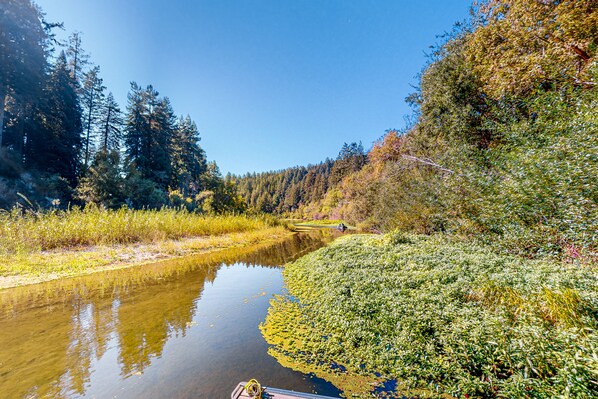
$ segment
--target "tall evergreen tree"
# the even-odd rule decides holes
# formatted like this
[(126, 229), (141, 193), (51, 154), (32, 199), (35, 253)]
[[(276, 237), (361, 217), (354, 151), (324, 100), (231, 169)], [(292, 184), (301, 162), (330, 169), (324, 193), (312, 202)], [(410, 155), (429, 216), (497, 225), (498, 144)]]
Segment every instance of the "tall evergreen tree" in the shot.
[(148, 92), (154, 92), (156, 96), (155, 106), (151, 107), (150, 120), (150, 133), (147, 139), (150, 151), (147, 157), (149, 161), (148, 168), (150, 172), (150, 178), (158, 184), (162, 188), (166, 190), (170, 182), (172, 162), (172, 144), (173, 138), (176, 128), (176, 118), (170, 102), (168, 98), (157, 98), (158, 93), (154, 90), (148, 87)]
[(337, 185), (343, 178), (351, 173), (359, 171), (367, 162), (367, 155), (364, 150), (362, 143), (356, 143), (354, 142), (350, 144), (344, 143), (332, 169), (329, 180), (330, 185)]
[(48, 79), (45, 91), (46, 95), (38, 116), (40, 120), (40, 130), (26, 142), (26, 159), (29, 165), (36, 167), (42, 171), (57, 174), (67, 179), (71, 185), (75, 186), (80, 166), (80, 155), (82, 144), (82, 138), (81, 109), (75, 88), (76, 83), (70, 73), (64, 51), (58, 57)]
[(126, 121), (126, 128), (124, 138), (127, 158), (127, 162), (131, 164), (138, 163), (142, 156), (142, 140), (144, 132), (147, 130), (147, 121), (145, 115), (146, 109), (142, 93), (142, 89), (136, 82), (131, 82), (131, 88), (127, 97), (128, 99)]
[(118, 151), (100, 151), (96, 153), (90, 167), (77, 188), (77, 196), (86, 203), (93, 203), (104, 206), (108, 208), (117, 208), (121, 206), (125, 203), (125, 181), (121, 171), (120, 157)]
[(103, 80), (99, 76), (99, 66), (96, 66), (83, 75), (83, 84), (81, 94), (84, 122), (85, 135), (84, 142), (84, 166), (87, 167), (91, 158), (91, 153), (93, 149), (93, 140), (96, 132), (99, 128), (100, 114), (105, 97), (104, 92), (106, 88), (103, 84)]
[(82, 86), (83, 70), (89, 63), (89, 56), (82, 47), (82, 36), (81, 32), (74, 32), (69, 36), (66, 54), (69, 67), (71, 72), (71, 76), (76, 82)]
[(100, 151), (107, 152), (114, 150), (119, 151), (123, 135), (123, 128), (124, 122), (122, 114), (118, 104), (115, 100), (111, 91), (100, 108), (98, 125), (99, 129), (99, 145)]
[(172, 139), (175, 129), (176, 120), (170, 102), (167, 98), (159, 98), (159, 93), (150, 85), (144, 91), (136, 83), (132, 83), (128, 99), (129, 99), (125, 140), (127, 156), (127, 161), (140, 173), (143, 178), (153, 180), (163, 191), (167, 189), (171, 177)]
[(34, 98), (39, 94), (45, 73), (46, 63), (46, 51), (48, 40), (47, 25), (43, 19), (43, 15), (38, 7), (30, 0), (1, 0), (0, 5), (0, 147), (2, 147), (5, 115), (5, 110), (10, 97), (23, 98)]
[(197, 126), (188, 115), (187, 117), (178, 119), (176, 128), (174, 132), (172, 143), (172, 166), (171, 187), (179, 189), (182, 193), (197, 194), (201, 188), (200, 180), (201, 176), (207, 169), (207, 163), (205, 153), (198, 143), (200, 139)]

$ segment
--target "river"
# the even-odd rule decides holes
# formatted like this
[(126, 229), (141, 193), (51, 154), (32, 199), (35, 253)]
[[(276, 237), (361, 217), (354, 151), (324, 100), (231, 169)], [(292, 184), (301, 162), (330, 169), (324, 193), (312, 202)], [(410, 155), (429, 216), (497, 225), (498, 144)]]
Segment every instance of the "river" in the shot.
[(335, 232), (323, 231), (297, 234), (283, 241), (247, 249), (234, 249), (160, 262), (150, 265), (98, 273), (83, 277), (66, 279), (0, 291), (0, 397), (6, 398), (228, 398), (238, 381), (255, 378), (264, 384), (292, 390), (338, 396), (340, 391), (326, 381), (282, 367), (267, 352), (268, 347), (258, 328), (266, 315), (270, 299), (283, 291), (281, 265), (331, 242)]

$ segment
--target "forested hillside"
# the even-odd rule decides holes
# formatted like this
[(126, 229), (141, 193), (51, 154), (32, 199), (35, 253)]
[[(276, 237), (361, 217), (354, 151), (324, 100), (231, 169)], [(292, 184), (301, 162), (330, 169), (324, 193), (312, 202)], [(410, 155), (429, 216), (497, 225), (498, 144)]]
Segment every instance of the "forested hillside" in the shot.
[[(471, 19), (444, 36), (444, 43), (436, 48), (427, 67), (422, 72), (419, 87), (407, 100), (413, 105), (417, 122), (406, 132), (389, 131), (368, 153), (366, 166), (330, 185), (323, 199), (313, 197), (299, 204), (295, 216), (341, 218), (373, 231), (389, 231), (397, 228), (421, 233), (448, 232), (481, 238), (514, 253), (529, 255), (555, 255), (577, 260), (595, 258), (598, 226), (598, 62), (598, 2), (591, 0), (569, 1), (489, 0), (475, 4)], [(261, 192), (251, 192), (251, 198), (261, 198)], [(290, 206), (275, 211), (294, 211)]]
[[(293, 167), (281, 171), (260, 173), (249, 173), (243, 176), (227, 176), (227, 181), (231, 182), (237, 186), (240, 194), (246, 201), (248, 206), (256, 211), (279, 214), (290, 214), (304, 209), (307, 205), (321, 202), (330, 188), (334, 187), (347, 176), (358, 171), (365, 165), (367, 158), (366, 154), (361, 143), (345, 143), (341, 149), (336, 160), (327, 159), (322, 163), (305, 167)], [(315, 213), (310, 216), (320, 219), (324, 214)]]
[(188, 116), (177, 116), (168, 98), (160, 95), (151, 85), (144, 87), (132, 82), (127, 104), (122, 108), (103, 84), (100, 67), (93, 64), (84, 47), (81, 32), (72, 33), (66, 43), (58, 41), (54, 33), (63, 25), (46, 21), (42, 11), (32, 0), (5, 0), (0, 3), (0, 100), (3, 106), (0, 112), (0, 208), (9, 208), (16, 204), (27, 207), (62, 207), (92, 203), (111, 208), (127, 205), (134, 208), (158, 208), (164, 205), (179, 206), (211, 212), (243, 210), (244, 205), (236, 193), (234, 186), (225, 184), (215, 163), (207, 163), (205, 151), (198, 144), (200, 138), (196, 123)]

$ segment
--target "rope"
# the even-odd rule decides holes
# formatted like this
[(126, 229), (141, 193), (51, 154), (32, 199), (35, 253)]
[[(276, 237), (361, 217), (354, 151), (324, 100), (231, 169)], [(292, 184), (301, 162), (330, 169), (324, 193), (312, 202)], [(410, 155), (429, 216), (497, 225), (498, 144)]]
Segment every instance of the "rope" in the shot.
[(251, 379), (245, 386), (244, 388), (248, 395), (253, 398), (259, 398), (263, 397), (261, 395), (263, 391), (261, 386), (259, 382), (255, 379)]

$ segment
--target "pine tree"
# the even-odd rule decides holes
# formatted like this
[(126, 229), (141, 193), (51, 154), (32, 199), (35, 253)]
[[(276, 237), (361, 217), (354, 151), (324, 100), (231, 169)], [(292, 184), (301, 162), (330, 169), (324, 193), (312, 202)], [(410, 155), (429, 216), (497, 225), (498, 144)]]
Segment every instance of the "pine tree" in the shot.
[(129, 99), (125, 140), (127, 156), (127, 161), (141, 174), (142, 178), (149, 179), (157, 184), (161, 189), (166, 190), (170, 181), (171, 175), (172, 139), (175, 129), (176, 120), (168, 98), (159, 98), (159, 93), (150, 85), (143, 91), (136, 83), (132, 83)]
[(66, 54), (71, 73), (71, 77), (82, 87), (81, 80), (83, 74), (83, 70), (89, 63), (89, 56), (82, 47), (82, 36), (81, 32), (74, 32), (69, 36)]
[(148, 166), (150, 173), (150, 178), (158, 184), (162, 189), (167, 190), (170, 183), (173, 153), (172, 148), (172, 143), (176, 128), (176, 118), (170, 102), (168, 98), (157, 99), (157, 92), (155, 92), (157, 101), (150, 114), (151, 121), (150, 126), (150, 134), (147, 140), (150, 145), (151, 150), (148, 154), (148, 158), (150, 162)]
[(42, 13), (35, 3), (29, 0), (1, 0), (0, 5), (0, 147), (2, 146), (3, 138), (5, 111), (10, 97), (17, 98), (22, 102), (26, 99), (33, 99), (39, 95), (44, 77), (46, 64), (46, 51), (48, 43), (48, 31), (51, 25), (44, 22)]
[(205, 153), (198, 143), (200, 140), (199, 133), (196, 125), (188, 115), (187, 117), (179, 119), (174, 133), (171, 146), (172, 156), (172, 173), (170, 185), (172, 188), (176, 188), (183, 193), (196, 194), (202, 189), (200, 180), (201, 176), (207, 169), (207, 163)]
[(75, 186), (80, 167), (80, 156), (82, 145), (82, 138), (81, 109), (76, 91), (76, 83), (70, 73), (64, 51), (58, 57), (48, 79), (46, 87), (46, 96), (38, 114), (40, 128), (39, 132), (28, 139), (26, 145), (26, 160), (28, 164), (46, 172), (55, 173), (68, 180), (71, 185)]
[(124, 122), (122, 114), (118, 104), (115, 100), (111, 91), (100, 108), (98, 125), (99, 129), (99, 147), (100, 151), (108, 152), (113, 150), (117, 151), (119, 150), (123, 135), (123, 128)]
[(81, 92), (81, 97), (83, 109), (85, 135), (84, 144), (84, 166), (88, 167), (93, 145), (93, 141), (96, 131), (100, 128), (99, 123), (100, 121), (101, 111), (105, 97), (104, 92), (106, 88), (103, 84), (103, 80), (99, 76), (100, 67), (96, 66), (83, 75), (83, 84)]
[(126, 152), (127, 158), (127, 162), (131, 164), (139, 164), (142, 154), (142, 138), (147, 128), (147, 121), (145, 115), (146, 110), (141, 87), (134, 82), (131, 82), (131, 88), (128, 94), (128, 99), (126, 120), (125, 141)]
[(367, 156), (364, 150), (362, 143), (356, 143), (354, 142), (350, 144), (344, 143), (331, 171), (329, 182), (331, 186), (339, 183), (343, 178), (351, 173), (359, 171), (367, 162)]
[(93, 161), (85, 176), (77, 188), (77, 194), (78, 198), (86, 203), (93, 203), (104, 206), (108, 208), (117, 208), (121, 206), (125, 203), (125, 181), (122, 175), (120, 165), (120, 157), (118, 151), (113, 150), (111, 151), (100, 151), (95, 154)]

